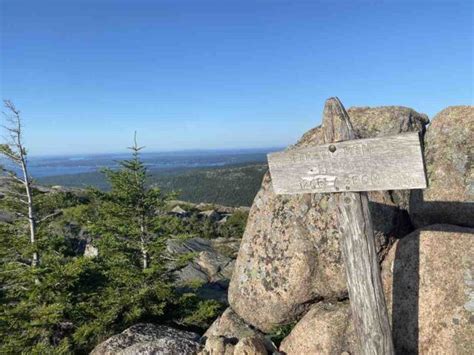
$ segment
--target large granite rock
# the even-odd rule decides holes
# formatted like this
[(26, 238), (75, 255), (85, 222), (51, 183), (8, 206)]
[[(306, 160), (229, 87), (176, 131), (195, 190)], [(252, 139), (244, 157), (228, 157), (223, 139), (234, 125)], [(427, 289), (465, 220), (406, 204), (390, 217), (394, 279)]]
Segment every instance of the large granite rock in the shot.
[[(313, 302), (323, 299), (339, 299), (347, 297), (345, 275), (339, 243), (337, 212), (329, 194), (277, 195), (273, 192), (270, 176), (267, 172), (252, 206), (229, 289), (229, 302), (233, 309), (247, 322), (266, 332), (270, 332), (275, 326), (292, 322), (303, 314)], [(362, 138), (370, 136), (395, 134), (408, 131), (423, 131), (427, 118), (410, 109), (389, 107), (387, 108), (366, 108), (349, 110), (355, 127), (364, 127), (369, 119), (371, 123), (369, 130), (357, 129)], [(390, 242), (391, 237), (404, 235), (410, 227), (406, 212), (402, 211), (408, 204), (407, 193), (391, 194), (387, 192), (378, 192), (369, 194), (379, 252), (382, 256)], [(306, 133), (296, 146), (301, 147), (321, 144), (325, 142), (324, 125)]]
[[(354, 131), (359, 138), (366, 138), (395, 135), (401, 133), (418, 131), (424, 133), (426, 125), (430, 122), (427, 115), (421, 114), (410, 108), (399, 106), (383, 106), (381, 107), (350, 107), (347, 111), (351, 119)], [(324, 141), (324, 134), (320, 127), (316, 127), (305, 133), (297, 145), (301, 147), (310, 146)]]
[(388, 309), (392, 315), (392, 327), (395, 349), (401, 354), (474, 354), (474, 229), (448, 225), (432, 225), (423, 229), (417, 230), (399, 241), (393, 246), (383, 264), (382, 275)]
[(445, 109), (436, 115), (428, 129), (425, 138), (425, 156), (429, 186), (424, 190), (413, 191), (410, 212), (415, 225), (419, 227), (435, 223), (446, 223), (470, 227), (474, 227), (474, 106), (454, 106)]
[(405, 132), (416, 131), (424, 132), (426, 124), (430, 123), (427, 115), (419, 113), (410, 108), (399, 106), (384, 106), (382, 107), (352, 107), (347, 110), (357, 136), (361, 137), (388, 136)]
[[(474, 354), (474, 271), (473, 267), (474, 243), (474, 229), (448, 225), (433, 225), (413, 232), (393, 245), (382, 265), (382, 275), (386, 301), (392, 324), (393, 338), (397, 354)], [(318, 303), (298, 322), (291, 332), (282, 342), (280, 350), (289, 355), (296, 354), (326, 354), (357, 353), (357, 339), (353, 328), (349, 304), (345, 302), (339, 302), (334, 304)]]
[(288, 355), (315, 354), (342, 354), (345, 352), (352, 353), (357, 346), (356, 342), (357, 340), (350, 316), (350, 306), (348, 302), (326, 303), (321, 302), (313, 306), (297, 324), (292, 330), (290, 334), (283, 340), (280, 346), (280, 351)]
[(177, 330), (163, 325), (143, 324), (137, 324), (116, 335), (115, 335), (95, 347), (91, 353), (91, 355), (165, 355), (194, 355), (200, 350), (199, 335), (191, 332)]

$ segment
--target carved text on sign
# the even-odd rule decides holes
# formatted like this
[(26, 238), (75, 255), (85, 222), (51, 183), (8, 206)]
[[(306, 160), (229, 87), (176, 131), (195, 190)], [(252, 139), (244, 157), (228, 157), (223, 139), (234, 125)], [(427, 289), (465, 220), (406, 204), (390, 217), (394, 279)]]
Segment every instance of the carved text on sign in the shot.
[(354, 140), (306, 148), (295, 149), (284, 152), (272, 153), (268, 155), (269, 166), (275, 192), (279, 194), (288, 194), (326, 192), (359, 191), (426, 188), (426, 182), (419, 136), (417, 132), (393, 136), (359, 140)]

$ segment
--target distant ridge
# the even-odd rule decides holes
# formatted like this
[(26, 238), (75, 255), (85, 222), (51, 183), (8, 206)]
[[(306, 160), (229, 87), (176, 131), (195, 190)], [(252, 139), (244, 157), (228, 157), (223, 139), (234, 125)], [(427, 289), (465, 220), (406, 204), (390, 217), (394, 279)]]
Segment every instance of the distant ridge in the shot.
[[(180, 191), (179, 199), (197, 203), (202, 202), (213, 203), (231, 206), (250, 206), (260, 186), (264, 174), (267, 170), (266, 162), (243, 163), (227, 165), (223, 167), (189, 168), (174, 168), (151, 172), (150, 183), (159, 187), (166, 191)], [(102, 173), (94, 172), (60, 175), (37, 178), (38, 183), (51, 186), (58, 185), (68, 187), (83, 187), (92, 186), (102, 189), (107, 189), (108, 187)]]

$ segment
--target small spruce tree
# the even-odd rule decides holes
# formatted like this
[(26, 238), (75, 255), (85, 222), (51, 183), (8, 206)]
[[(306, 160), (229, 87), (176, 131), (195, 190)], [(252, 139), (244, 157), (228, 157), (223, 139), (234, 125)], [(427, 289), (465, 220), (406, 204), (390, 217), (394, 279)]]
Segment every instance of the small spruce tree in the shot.
[(132, 158), (128, 160), (119, 161), (120, 168), (117, 170), (105, 169), (104, 172), (111, 188), (109, 193), (102, 195), (108, 206), (115, 216), (122, 220), (118, 223), (123, 227), (119, 232), (123, 240), (127, 241), (131, 247), (139, 249), (141, 257), (141, 263), (143, 270), (149, 269), (150, 263), (151, 243), (157, 238), (153, 232), (153, 228), (160, 213), (168, 200), (172, 198), (173, 194), (164, 194), (157, 188), (147, 186), (148, 171), (147, 168), (140, 158), (140, 152), (144, 147), (138, 146), (137, 139), (135, 132), (133, 146), (129, 147), (132, 152)]

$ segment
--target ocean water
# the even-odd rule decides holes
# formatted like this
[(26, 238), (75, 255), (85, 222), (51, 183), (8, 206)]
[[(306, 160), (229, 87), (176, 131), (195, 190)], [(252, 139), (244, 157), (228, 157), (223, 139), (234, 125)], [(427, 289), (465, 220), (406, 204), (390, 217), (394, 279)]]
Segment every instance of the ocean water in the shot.
[[(261, 162), (266, 162), (266, 154), (273, 151), (280, 150), (280, 148), (269, 148), (267, 149), (251, 149), (229, 150), (199, 151), (163, 152), (141, 154), (141, 158), (150, 171), (169, 170), (178, 168), (183, 169), (189, 169), (203, 167), (214, 167), (246, 163)], [(117, 168), (119, 160), (130, 159), (130, 154), (99, 154), (93, 155), (54, 156), (29, 157), (29, 164), (30, 174), (35, 178), (93, 172), (97, 171), (103, 168)], [(7, 161), (0, 162), (8, 168), (13, 168)]]

